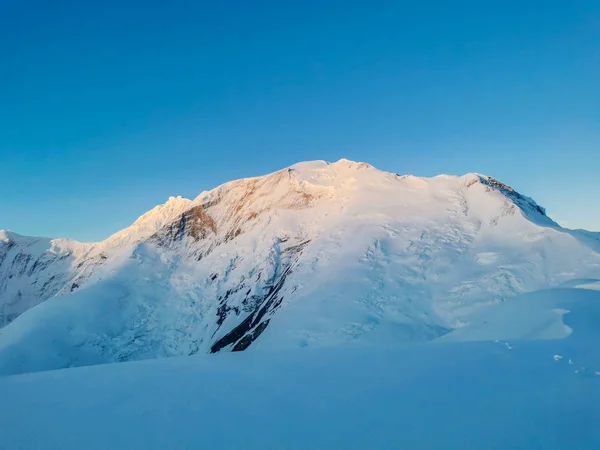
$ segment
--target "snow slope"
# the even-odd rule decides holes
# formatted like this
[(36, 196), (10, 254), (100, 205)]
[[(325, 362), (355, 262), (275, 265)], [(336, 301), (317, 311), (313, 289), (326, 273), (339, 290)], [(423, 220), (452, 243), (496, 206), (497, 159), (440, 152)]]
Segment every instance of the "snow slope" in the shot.
[(9, 323), (25, 311), (50, 298), (74, 291), (87, 283), (97, 281), (114, 273), (127, 259), (137, 244), (180, 215), (192, 201), (178, 197), (171, 197), (165, 204), (157, 206), (142, 216), (131, 226), (113, 235), (105, 241), (98, 243), (82, 243), (67, 239), (52, 239), (22, 236), (10, 231), (0, 230), (0, 327)]
[[(488, 325), (476, 322), (438, 341), (380, 346), (353, 346), (288, 350), (259, 349), (243, 353), (206, 355), (61, 370), (0, 378), (0, 447), (4, 450), (28, 449), (171, 449), (208, 448), (215, 449), (254, 448), (317, 449), (335, 448), (486, 449), (596, 449), (600, 447), (600, 346), (600, 291), (566, 288), (528, 294), (489, 308)], [(539, 316), (557, 308), (570, 311), (553, 316), (552, 323), (562, 323), (562, 317), (570, 330), (568, 336), (552, 324), (540, 327)], [(473, 342), (474, 338), (499, 338), (495, 341)], [(516, 307), (527, 304), (523, 311)]]
[[(479, 311), (516, 295), (584, 279), (600, 279), (600, 234), (562, 229), (533, 200), (494, 179), (478, 174), (424, 178), (386, 173), (364, 163), (342, 160), (331, 164), (321, 161), (302, 163), (266, 176), (234, 181), (199, 195), (195, 200), (175, 199), (142, 217), (134, 226), (99, 244), (82, 244), (61, 240), (69, 248), (41, 269), (32, 269), (33, 261), (55, 257), (51, 250), (40, 253), (40, 249), (57, 247), (56, 241), (43, 241), (16, 275), (14, 261), (34, 252), (7, 234), (0, 243), (0, 304), (14, 316), (26, 311), (0, 331), (0, 374), (102, 363), (235, 350), (377, 344), (433, 340), (468, 323)], [(43, 280), (55, 276), (51, 289), (39, 288)]]

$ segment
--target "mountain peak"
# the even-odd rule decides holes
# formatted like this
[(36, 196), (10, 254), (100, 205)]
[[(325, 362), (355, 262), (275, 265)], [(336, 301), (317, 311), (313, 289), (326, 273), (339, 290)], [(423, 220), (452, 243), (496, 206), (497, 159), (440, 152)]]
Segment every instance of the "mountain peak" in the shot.
[(140, 216), (132, 225), (112, 235), (106, 242), (112, 243), (125, 241), (130, 242), (134, 242), (149, 237), (159, 229), (179, 216), (192, 205), (192, 200), (179, 196), (175, 197), (171, 196), (164, 204), (157, 205), (149, 211)]
[(348, 169), (357, 169), (355, 170), (373, 168), (370, 164), (363, 162), (358, 162), (343, 158), (342, 158), (335, 162), (330, 162), (323, 160), (318, 160), (299, 162), (289, 167), (288, 169), (299, 171), (311, 170), (328, 169), (330, 170), (343, 168)]
[(172, 210), (177, 209), (188, 206), (192, 203), (192, 200), (185, 198), (181, 196), (170, 196), (166, 202), (158, 205), (153, 208), (149, 211), (145, 213), (136, 220), (133, 225), (140, 224), (158, 216), (169, 214)]
[(369, 164), (364, 162), (359, 162), (350, 160), (345, 158), (341, 158), (341, 159), (337, 161), (334, 165), (342, 166), (350, 168), (359, 169), (363, 169), (372, 168), (374, 167)]
[(0, 240), (6, 242), (13, 240), (15, 236), (21, 236), (8, 230), (0, 230)]
[(0, 230), (0, 241), (7, 243), (14, 243), (22, 245), (28, 245), (33, 244), (41, 241), (48, 242), (51, 240), (48, 238), (37, 237), (31, 236), (25, 236), (14, 232), (9, 230)]
[(545, 208), (542, 207), (536, 203), (533, 199), (518, 192), (511, 187), (490, 176), (479, 175), (481, 182), (487, 187), (498, 191), (515, 203), (527, 216), (537, 222), (541, 215), (546, 224), (558, 225), (547, 217)]

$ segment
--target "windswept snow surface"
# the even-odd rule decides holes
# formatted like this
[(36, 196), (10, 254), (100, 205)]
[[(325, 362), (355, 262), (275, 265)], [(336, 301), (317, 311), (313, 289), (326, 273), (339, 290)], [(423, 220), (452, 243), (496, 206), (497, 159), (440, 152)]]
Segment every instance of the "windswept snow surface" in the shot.
[[(262, 349), (241, 353), (224, 353), (51, 371), (0, 378), (0, 446), (3, 450), (168, 449), (210, 448), (214, 449), (257, 448), (314, 449), (346, 448), (475, 449), (567, 449), (594, 450), (600, 447), (600, 346), (600, 291), (570, 288), (545, 291), (523, 296), (524, 310), (515, 309), (519, 299), (490, 308), (490, 335), (485, 333), (486, 324), (475, 322), (447, 340), (423, 343), (286, 350)], [(572, 332), (566, 336), (552, 325), (540, 326), (554, 308), (568, 309), (552, 323), (566, 322)], [(477, 338), (499, 338), (485, 342), (473, 342)]]
[(573, 280), (600, 280), (600, 234), (562, 229), (533, 200), (492, 178), (478, 174), (425, 178), (385, 173), (367, 164), (343, 160), (330, 164), (323, 161), (305, 162), (266, 176), (233, 181), (190, 200), (175, 197), (140, 218), (133, 226), (100, 243), (84, 244), (66, 240), (44, 240), (0, 234), (0, 316), (8, 325), (0, 330), (0, 374), (210, 352), (349, 345), (371, 345), (434, 340), (471, 322), (472, 315), (516, 295), (562, 285)]
[(598, 314), (599, 309), (597, 304), (599, 296), (594, 285), (581, 285), (580, 289), (566, 288), (561, 288), (537, 291), (508, 299), (505, 302), (488, 307), (470, 316), (468, 325), (453, 331), (439, 338), (438, 340), (449, 341), (512, 339), (524, 340), (535, 339), (561, 339), (570, 335), (573, 331), (569, 324), (573, 322), (580, 325), (577, 333), (600, 337), (600, 318)]

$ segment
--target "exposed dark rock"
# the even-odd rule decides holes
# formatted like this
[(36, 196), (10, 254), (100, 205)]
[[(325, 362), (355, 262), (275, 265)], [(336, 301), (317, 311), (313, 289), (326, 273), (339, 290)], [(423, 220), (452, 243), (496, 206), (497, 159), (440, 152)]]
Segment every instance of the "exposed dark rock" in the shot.
[(170, 242), (178, 240), (182, 240), (185, 236), (189, 236), (196, 241), (206, 238), (209, 232), (217, 234), (217, 225), (213, 218), (204, 210), (203, 206), (199, 205), (188, 210), (182, 214), (180, 219), (164, 227), (153, 235), (150, 240), (161, 246), (165, 245)]
[(224, 242), (228, 242), (234, 239), (242, 233), (242, 232), (241, 228), (233, 228), (225, 235)]
[[(214, 343), (211, 347), (211, 353), (215, 353), (230, 345), (237, 343), (240, 340), (249, 332), (260, 324), (261, 319), (268, 313), (272, 315), (278, 308), (282, 302), (282, 298), (277, 298), (277, 294), (283, 286), (287, 276), (291, 271), (291, 265), (286, 269), (277, 282), (277, 283), (270, 287), (268, 292), (265, 296), (263, 301), (254, 312), (253, 312), (237, 326), (224, 336)], [(242, 344), (243, 349), (247, 348), (253, 340), (260, 335), (266, 326), (251, 339), (244, 348)]]
[(516, 191), (511, 187), (491, 177), (480, 177), (482, 183), (494, 189), (501, 191), (506, 196), (514, 201), (524, 212), (528, 212), (530, 210), (535, 211), (543, 216), (547, 216), (545, 210), (528, 197), (524, 196)]
[(249, 333), (247, 334), (234, 345), (232, 349), (232, 352), (242, 351), (248, 348), (251, 344), (253, 342), (259, 337), (269, 324), (270, 318), (261, 323)]

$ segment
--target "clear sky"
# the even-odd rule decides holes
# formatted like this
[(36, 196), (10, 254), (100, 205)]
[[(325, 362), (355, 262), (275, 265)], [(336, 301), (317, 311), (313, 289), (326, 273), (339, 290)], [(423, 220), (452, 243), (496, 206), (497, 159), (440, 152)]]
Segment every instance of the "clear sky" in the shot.
[(567, 226), (600, 230), (600, 3), (596, 0), (351, 1), (305, 0), (172, 1), (84, 1), (0, 0), (0, 227), (24, 234), (99, 240), (130, 224), (142, 213), (174, 194), (190, 197), (231, 179), (268, 173), (302, 160), (346, 158), (366, 162), (388, 171), (426, 176), (478, 172), (496, 177), (544, 205), (554, 219)]

